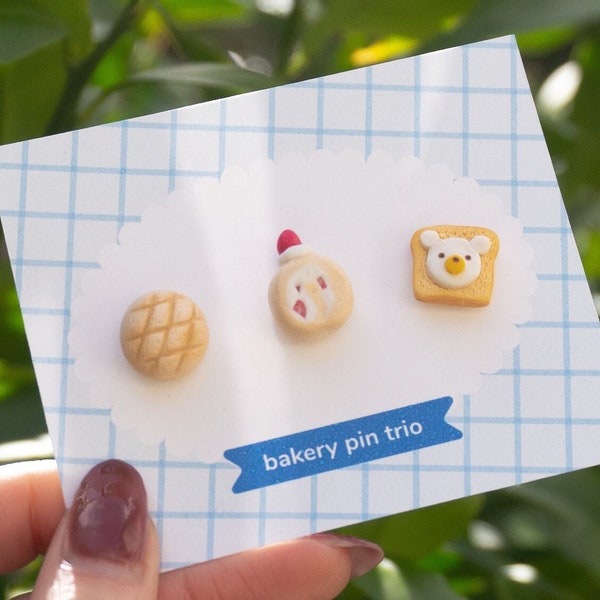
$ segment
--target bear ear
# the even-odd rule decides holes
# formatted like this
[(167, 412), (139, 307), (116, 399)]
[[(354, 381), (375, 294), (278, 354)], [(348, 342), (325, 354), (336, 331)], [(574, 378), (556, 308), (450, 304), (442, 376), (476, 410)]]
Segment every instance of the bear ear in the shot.
[(423, 247), (427, 249), (431, 247), (440, 241), (440, 238), (437, 232), (433, 230), (426, 230), (421, 233), (420, 238), (421, 243)]
[(470, 242), (471, 246), (481, 255), (486, 254), (489, 250), (491, 246), (491, 241), (486, 236), (482, 235), (478, 235), (473, 238)]

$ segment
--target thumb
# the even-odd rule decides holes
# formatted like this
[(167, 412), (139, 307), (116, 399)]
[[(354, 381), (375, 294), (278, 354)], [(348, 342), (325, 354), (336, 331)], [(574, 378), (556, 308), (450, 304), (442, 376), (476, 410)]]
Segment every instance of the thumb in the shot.
[(159, 569), (159, 547), (156, 531), (148, 515), (146, 491), (140, 474), (128, 464), (118, 460), (108, 460), (94, 467), (84, 478), (77, 491), (73, 503), (56, 532), (39, 575), (30, 600), (90, 600), (112, 598), (127, 600), (156, 600)]

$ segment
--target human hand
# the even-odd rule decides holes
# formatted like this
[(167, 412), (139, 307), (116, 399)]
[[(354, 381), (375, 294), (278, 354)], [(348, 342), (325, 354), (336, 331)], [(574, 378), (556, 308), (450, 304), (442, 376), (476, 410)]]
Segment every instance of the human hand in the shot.
[(46, 554), (34, 591), (20, 598), (62, 600), (118, 598), (124, 600), (197, 600), (328, 600), (334, 598), (345, 586), (350, 578), (363, 574), (379, 563), (383, 556), (381, 549), (370, 542), (331, 534), (319, 534), (253, 550), (164, 573), (159, 576), (159, 545), (155, 528), (147, 512), (145, 488), (137, 471), (122, 461), (108, 461), (93, 468), (80, 485), (71, 509), (66, 513), (54, 460), (0, 466), (0, 574), (21, 567), (40, 553)]

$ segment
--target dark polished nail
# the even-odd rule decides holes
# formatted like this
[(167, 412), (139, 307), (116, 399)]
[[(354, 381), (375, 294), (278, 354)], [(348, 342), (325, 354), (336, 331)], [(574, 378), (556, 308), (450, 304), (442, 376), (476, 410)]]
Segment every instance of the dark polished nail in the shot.
[(71, 512), (69, 526), (69, 540), (72, 553), (77, 557), (106, 560), (113, 562), (134, 564), (140, 561), (145, 544), (147, 517), (147, 496), (141, 476), (131, 465), (119, 460), (108, 460), (97, 465), (84, 477), (76, 493)]

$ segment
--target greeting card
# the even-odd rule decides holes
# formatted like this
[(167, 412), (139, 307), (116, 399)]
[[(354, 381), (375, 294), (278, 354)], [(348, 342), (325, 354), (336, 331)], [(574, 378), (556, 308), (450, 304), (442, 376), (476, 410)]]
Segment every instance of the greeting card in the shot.
[(91, 465), (114, 456), (138, 467), (148, 488), (150, 511), (159, 529), (164, 570), (251, 547), (598, 464), (600, 366), (598, 322), (514, 39), (506, 37), (267, 90), (0, 148), (0, 211), (48, 424), (67, 499)]

